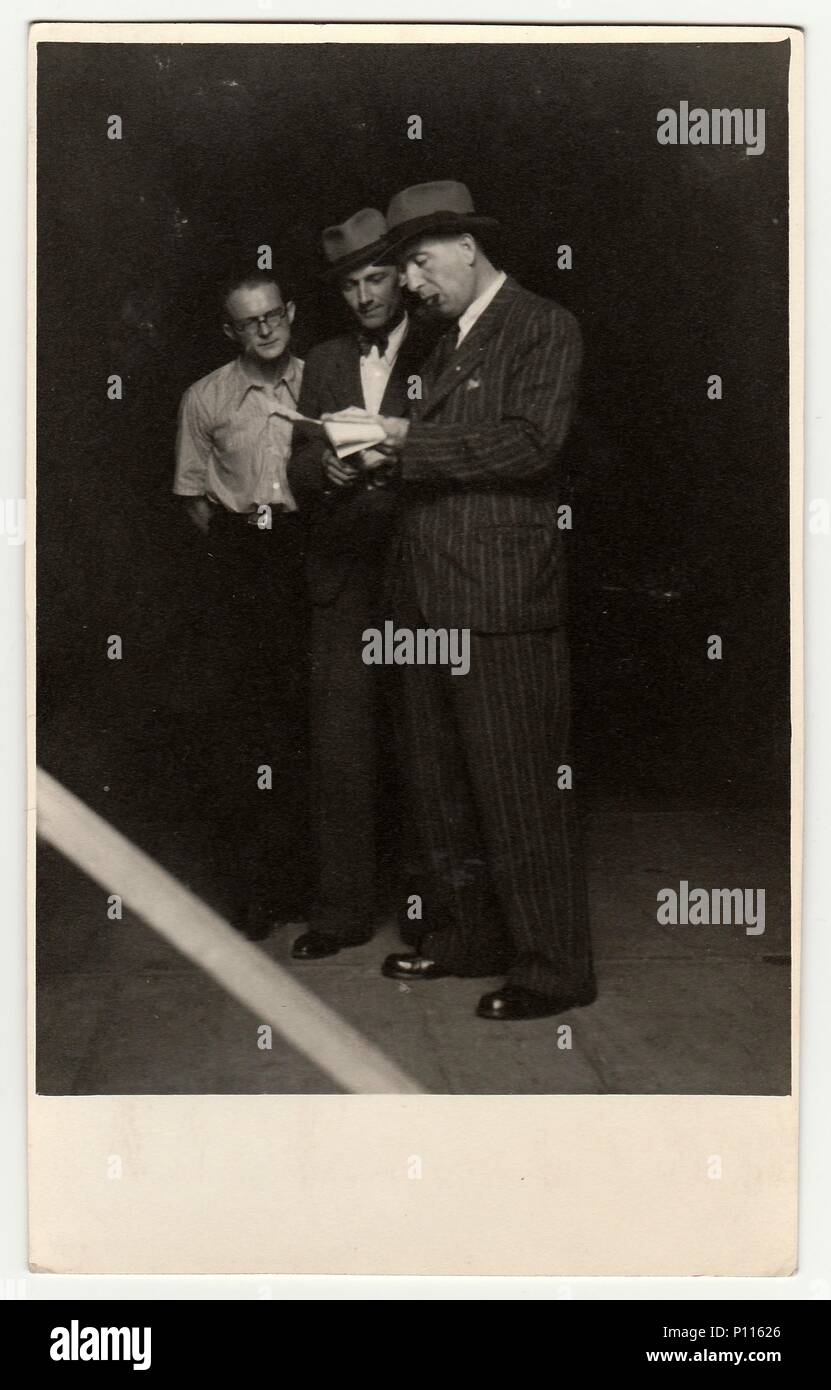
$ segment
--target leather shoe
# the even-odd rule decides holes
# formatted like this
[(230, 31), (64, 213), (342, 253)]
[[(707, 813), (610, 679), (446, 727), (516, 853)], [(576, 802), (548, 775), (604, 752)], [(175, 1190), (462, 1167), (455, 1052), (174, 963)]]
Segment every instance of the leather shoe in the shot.
[(317, 960), (338, 954), (345, 947), (362, 945), (372, 938), (368, 936), (358, 941), (344, 942), (318, 931), (310, 930), (296, 939), (291, 950), (291, 957), (300, 960)]
[(591, 1003), (596, 996), (595, 989), (587, 990), (575, 997), (544, 995), (518, 986), (506, 985), (500, 989), (482, 996), (476, 1010), (477, 1016), (485, 1019), (509, 1021), (534, 1019), (558, 1015), (572, 1008)]
[(382, 966), (382, 974), (389, 978), (402, 980), (435, 979), (445, 977), (451, 973), (441, 968), (431, 957), (415, 953), (393, 953), (386, 958)]

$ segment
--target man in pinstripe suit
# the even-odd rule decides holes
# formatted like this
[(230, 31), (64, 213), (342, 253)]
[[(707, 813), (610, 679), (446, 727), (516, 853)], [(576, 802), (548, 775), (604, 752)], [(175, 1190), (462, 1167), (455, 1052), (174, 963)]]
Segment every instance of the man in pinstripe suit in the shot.
[(494, 266), (482, 243), (496, 223), (476, 215), (465, 185), (442, 182), (408, 188), (392, 199), (387, 215), (389, 236), (411, 290), (449, 323), (447, 331), (424, 368), (424, 394), (408, 419), (381, 418), (388, 433), (383, 448), (395, 459), (402, 504), (400, 534), (392, 555), (390, 596), (398, 626), (468, 628), (471, 634), (470, 671), (457, 679), (446, 666), (406, 667), (403, 717), (410, 749), (410, 787), (431, 878), (431, 925), (417, 952), (395, 953), (384, 962), (384, 974), (400, 980), (504, 974), (507, 983), (479, 999), (478, 1016), (499, 1021), (549, 1016), (594, 1000), (595, 988), (584, 881), (569, 764), (569, 687), (562, 534), (558, 527), (558, 456), (571, 420), (581, 359), (580, 329), (569, 311), (524, 289)]

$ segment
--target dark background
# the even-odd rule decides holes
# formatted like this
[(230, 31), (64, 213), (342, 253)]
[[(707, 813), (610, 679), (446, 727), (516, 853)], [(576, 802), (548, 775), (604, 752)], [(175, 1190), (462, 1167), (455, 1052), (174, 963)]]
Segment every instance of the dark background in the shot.
[[(525, 285), (570, 307), (586, 338), (582, 403), (565, 458), (576, 525), (571, 535), (578, 783), (586, 797), (760, 808), (781, 819), (788, 810), (788, 299), (787, 44), (380, 46), (38, 45), (38, 761), (164, 858), (166, 837), (149, 833), (151, 820), (170, 829), (181, 795), (199, 796), (200, 724), (186, 691), (172, 676), (192, 552), (171, 493), (176, 408), (184, 387), (228, 358), (216, 309), (216, 285), (228, 266), (267, 242), (298, 305), (295, 340), (299, 354), (344, 322), (338, 303), (316, 278), (320, 229), (419, 181), (454, 177), (470, 184), (478, 209), (500, 218), (502, 263)], [(663, 147), (656, 141), (656, 113), (685, 99), (704, 107), (765, 107), (767, 149), (759, 157), (740, 147)], [(112, 372), (124, 377), (125, 399), (108, 401), (105, 383)], [(106, 660), (106, 637), (123, 636), (125, 660)], [(122, 116), (123, 141), (106, 139), (107, 115)], [(707, 400), (709, 374), (723, 376), (724, 400)], [(556, 246), (573, 247), (573, 270), (557, 270)], [(723, 637), (724, 660), (706, 659), (710, 633)], [(423, 140), (407, 139), (407, 117), (423, 119)]]

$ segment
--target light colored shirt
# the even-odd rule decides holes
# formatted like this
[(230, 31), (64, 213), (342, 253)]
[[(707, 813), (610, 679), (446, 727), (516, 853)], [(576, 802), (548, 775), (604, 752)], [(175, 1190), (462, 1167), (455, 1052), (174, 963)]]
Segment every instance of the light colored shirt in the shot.
[(197, 381), (183, 395), (179, 413), (174, 493), (188, 497), (207, 496), (234, 513), (252, 512), (264, 504), (298, 510), (287, 481), (287, 465), (291, 448), (292, 423), (275, 412), (275, 406), (296, 408), (300, 392), (303, 362), (291, 356), (280, 379), (272, 384), (259, 379), (241, 356)]
[(488, 288), (476, 299), (472, 302), (458, 320), (458, 333), (456, 344), (458, 346), (488, 306), (507, 279), (507, 274), (503, 270), (496, 278)]
[(377, 346), (373, 346), (368, 354), (362, 356), (360, 362), (360, 370), (365, 409), (371, 414), (377, 414), (380, 409), (389, 379), (409, 325), (406, 313), (401, 321), (390, 333), (384, 354), (380, 355)]

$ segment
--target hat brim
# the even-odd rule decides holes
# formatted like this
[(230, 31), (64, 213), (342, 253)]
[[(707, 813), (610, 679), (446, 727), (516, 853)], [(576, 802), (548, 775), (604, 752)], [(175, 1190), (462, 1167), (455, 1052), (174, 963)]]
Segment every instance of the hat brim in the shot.
[(496, 231), (499, 227), (499, 222), (495, 218), (473, 214), (465, 214), (437, 211), (399, 224), (388, 231), (387, 244), (391, 252), (398, 253), (409, 243), (431, 232), (470, 233)]
[(394, 259), (390, 253), (390, 244), (388, 238), (383, 238), (326, 265), (321, 271), (321, 277), (327, 281), (337, 280), (345, 274), (362, 266), (391, 263)]

